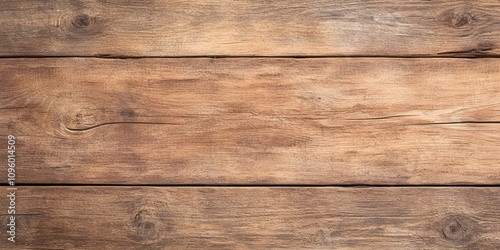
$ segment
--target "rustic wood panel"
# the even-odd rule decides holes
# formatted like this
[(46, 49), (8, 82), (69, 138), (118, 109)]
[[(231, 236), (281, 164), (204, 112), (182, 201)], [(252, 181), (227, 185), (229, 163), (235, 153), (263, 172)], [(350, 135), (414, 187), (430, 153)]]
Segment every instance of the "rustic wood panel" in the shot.
[[(0, 135), (15, 134), (18, 139), (18, 182), (23, 183), (154, 184), (492, 184), (499, 184), (500, 94), (500, 61), (493, 59), (244, 59), (143, 59), (125, 60), (72, 58), (68, 59), (4, 59), (0, 67), (1, 90), (0, 95)], [(3, 150), (0, 157), (5, 160)]]
[[(500, 244), (500, 188), (242, 188), (116, 187), (19, 187), (16, 193), (17, 209), (17, 228), (16, 245), (36, 249), (199, 249), (337, 249), (496, 249)], [(7, 207), (6, 199), (0, 199), (0, 206)], [(3, 208), (1, 214), (2, 223), (7, 220)]]
[(309, 1), (297, 0), (270, 1), (238, 0), (149, 0), (145, 1), (113, 0), (56, 1), (34, 0), (3, 0), (0, 9), (0, 56), (145, 56), (305, 56), (333, 56), (368, 55), (415, 56), (500, 55), (500, 2), (490, 0), (466, 1), (437, 1), (415, 0), (410, 1), (316, 0)]

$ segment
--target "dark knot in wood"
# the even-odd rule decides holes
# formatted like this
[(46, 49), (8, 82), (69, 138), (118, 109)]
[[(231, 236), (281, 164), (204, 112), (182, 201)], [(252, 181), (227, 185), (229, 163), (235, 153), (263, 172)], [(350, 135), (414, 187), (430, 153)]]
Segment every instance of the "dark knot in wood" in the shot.
[(91, 105), (88, 105), (84, 103), (79, 108), (79, 104), (67, 105), (69, 113), (65, 117), (63, 121), (64, 126), (68, 129), (73, 130), (84, 130), (92, 127), (96, 125), (98, 121), (98, 111), (96, 107)]
[(98, 14), (76, 13), (65, 13), (60, 16), (57, 25), (60, 30), (63, 31), (68, 38), (75, 39), (79, 41), (84, 41), (93, 37), (102, 36), (106, 31), (105, 19), (98, 16)]
[(455, 8), (444, 11), (441, 15), (441, 19), (445, 25), (451, 27), (455, 29), (463, 29), (468, 30), (474, 27), (471, 25), (478, 19), (477, 15), (481, 15), (479, 13), (475, 12), (475, 10), (470, 8), (464, 7), (459, 8)]
[(80, 14), (75, 17), (74, 18), (71, 23), (76, 27), (80, 28), (84, 28), (90, 26), (91, 22), (91, 18), (89, 15), (85, 14)]
[(459, 28), (464, 26), (468, 24), (473, 20), (473, 16), (471, 14), (467, 13), (461, 13), (456, 15), (452, 18), (452, 22), (453, 26)]
[(140, 239), (143, 240), (153, 240), (158, 237), (157, 236), (156, 228), (154, 223), (150, 221), (148, 221), (148, 211), (144, 210), (141, 210), (135, 214), (134, 218), (132, 222), (132, 225)]
[(470, 218), (459, 214), (454, 214), (456, 215), (451, 215), (444, 218), (441, 225), (440, 232), (442, 237), (446, 240), (451, 242), (455, 244), (463, 245), (468, 243), (472, 241), (474, 237), (477, 232), (477, 226), (475, 222)]

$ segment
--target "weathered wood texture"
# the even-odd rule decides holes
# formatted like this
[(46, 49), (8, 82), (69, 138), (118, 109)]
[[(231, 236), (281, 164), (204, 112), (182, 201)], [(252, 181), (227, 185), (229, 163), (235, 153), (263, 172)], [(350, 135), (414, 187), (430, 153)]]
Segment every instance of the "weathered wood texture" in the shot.
[[(245, 249), (471, 249), (497, 249), (500, 244), (500, 188), (245, 188), (97, 187), (22, 187), (17, 191), (18, 213), (18, 233), (16, 245), (31, 249)], [(7, 220), (4, 209), (0, 210), (2, 223)], [(6, 199), (0, 199), (0, 207), (7, 207)]]
[(107, 56), (214, 56), (219, 55), (244, 56), (365, 55), (421, 56), (490, 55), (500, 55), (500, 2), (488, 0), (468, 1), (433, 1), (419, 0), (409, 1), (317, 0), (308, 1), (298, 0), (269, 1), (239, 0), (153, 0), (141, 1), (117, 0), (109, 1), (87, 0), (83, 1), (3, 0), (0, 7), (0, 56), (31, 56), (35, 55), (54, 56)]
[(0, 94), (0, 135), (15, 134), (18, 138), (18, 179), (19, 183), (154, 184), (495, 184), (500, 183), (499, 167), (500, 157), (500, 60), (488, 59), (227, 59), (146, 59), (122, 60), (79, 59), (4, 59), (0, 67), (2, 90)]

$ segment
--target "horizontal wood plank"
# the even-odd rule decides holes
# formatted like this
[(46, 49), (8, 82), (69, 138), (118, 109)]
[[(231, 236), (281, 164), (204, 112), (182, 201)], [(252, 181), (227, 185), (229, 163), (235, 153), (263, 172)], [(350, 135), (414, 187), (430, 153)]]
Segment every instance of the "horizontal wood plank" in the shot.
[[(74, 58), (70, 59), (4, 59), (0, 67), (1, 90), (0, 95), (0, 135), (4, 137), (11, 133), (17, 137), (17, 169), (19, 183), (108, 184), (458, 184), (499, 184), (500, 141), (500, 61), (493, 59), (272, 59), (145, 59), (123, 60)], [(6, 159), (7, 151), (0, 151), (0, 159)]]
[[(279, 188), (151, 187), (70, 187), (30, 186), (18, 188), (16, 192), (16, 241), (15, 245), (2, 238), (3, 247), (21, 246), (25, 249), (180, 249), (493, 249), (500, 245), (500, 188)], [(0, 209), (1, 223), (8, 221), (6, 210)], [(1, 207), (5, 209), (8, 205), (5, 197), (0, 200)]]
[(280, 1), (228, 0), (154, 0), (140, 1), (118, 0), (109, 1), (87, 0), (71, 1), (57, 0), (48, 2), (44, 0), (4, 0), (0, 9), (0, 56), (216, 56), (350, 56), (354, 55), (377, 56), (385, 55), (396, 56), (471, 56), (500, 55), (500, 2), (490, 0), (466, 1), (432, 1), (422, 0), (400, 1), (387, 0), (379, 1), (347, 0), (284, 0)]

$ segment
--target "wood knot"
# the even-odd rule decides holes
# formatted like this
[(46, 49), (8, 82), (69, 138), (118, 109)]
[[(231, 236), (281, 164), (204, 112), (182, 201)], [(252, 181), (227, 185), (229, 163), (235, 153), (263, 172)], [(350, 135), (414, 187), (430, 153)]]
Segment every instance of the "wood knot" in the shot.
[(66, 117), (63, 122), (66, 128), (74, 130), (83, 130), (96, 125), (98, 121), (98, 116), (97, 118), (98, 111), (96, 107), (89, 106), (87, 107), (74, 107), (74, 110), (69, 110), (72, 114)]
[(73, 94), (66, 94), (58, 100), (60, 108), (61, 106), (60, 115), (60, 124), (61, 128), (65, 130), (76, 131), (84, 131), (92, 128), (100, 122), (102, 118), (102, 114), (98, 107), (94, 104), (97, 103), (94, 99), (83, 97)]
[(138, 212), (137, 212), (134, 217), (132, 221), (132, 226), (136, 233), (136, 236), (138, 236), (138, 240), (143, 240), (147, 241), (156, 239), (158, 237), (156, 228), (154, 222), (150, 221), (151, 217), (151, 213), (150, 215), (147, 210), (142, 210)]
[(67, 13), (61, 15), (58, 19), (57, 26), (60, 30), (64, 32), (66, 36), (79, 40), (80, 40), (94, 36), (102, 36), (105, 31), (105, 19), (100, 18), (96, 15), (92, 15), (84, 13)]
[(451, 21), (452, 21), (452, 25), (457, 28), (459, 28), (468, 24), (473, 20), (473, 16), (471, 14), (467, 13), (462, 13), (464, 14), (460, 14), (454, 15)]
[(466, 28), (471, 27), (471, 24), (476, 20), (476, 16), (471, 13), (474, 11), (469, 8), (465, 7), (461, 8), (448, 10), (442, 13), (441, 18), (442, 22), (446, 25), (453, 28), (458, 29), (462, 29)]
[(89, 15), (85, 14), (78, 14), (80, 15), (76, 15), (71, 22), (75, 27), (80, 28), (84, 28), (90, 26), (91, 22), (91, 18)]
[(456, 215), (451, 215), (444, 218), (441, 223), (440, 232), (441, 237), (446, 240), (452, 243), (462, 245), (469, 243), (473, 240), (477, 231), (477, 226), (474, 220), (470, 218), (463, 215), (458, 214)]
[(159, 244), (168, 240), (169, 235), (173, 230), (173, 225), (174, 223), (168, 211), (168, 207), (165, 206), (163, 202), (149, 200), (137, 201), (136, 205), (131, 212), (128, 235), (130, 239), (142, 245)]

